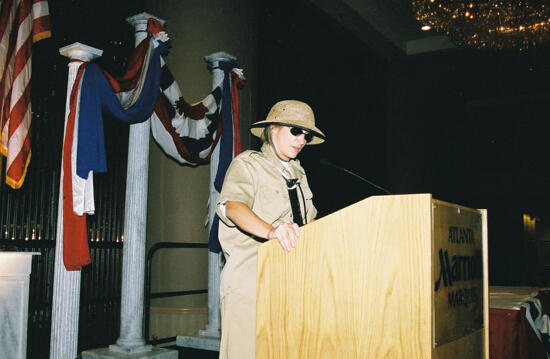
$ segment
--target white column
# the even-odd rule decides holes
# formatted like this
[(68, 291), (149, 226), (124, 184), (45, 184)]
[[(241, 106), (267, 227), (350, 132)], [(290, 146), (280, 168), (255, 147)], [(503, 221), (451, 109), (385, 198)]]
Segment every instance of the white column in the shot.
[[(138, 124), (130, 125), (128, 152), (124, 234), (122, 274), (120, 336), (116, 343), (105, 348), (82, 352), (83, 359), (128, 358), (136, 359), (140, 358), (177, 359), (179, 353), (175, 350), (155, 349), (150, 345), (146, 345), (143, 336), (143, 312), (146, 233), (148, 182), (150, 131), (150, 119)], [(147, 20), (152, 17), (164, 24), (163, 20), (146, 13), (142, 13), (125, 19), (135, 28), (135, 43), (136, 47), (146, 37)]]
[[(200, 335), (215, 337), (220, 338), (221, 328), (221, 320), (219, 304), (220, 275), (222, 267), (221, 262), (221, 253), (216, 254), (209, 251), (209, 258), (208, 309), (208, 323), (206, 329), (200, 332)], [(220, 143), (218, 143), (211, 157), (210, 166), (210, 173), (209, 190), (210, 196), (208, 213), (209, 217), (209, 233), (215, 214), (216, 204), (220, 195), (214, 187), (214, 183), (216, 176), (219, 161)], [(212, 87), (213, 89), (221, 85), (224, 79), (224, 71), (218, 68), (219, 62), (236, 60), (235, 57), (224, 52), (218, 52), (205, 56), (205, 60), (212, 69)], [(222, 104), (224, 107), (228, 104)]]
[[(50, 354), (50, 359), (71, 359), (77, 356), (78, 327), (81, 271), (67, 271), (63, 263), (63, 206), (62, 202), (63, 192), (62, 182), (63, 172), (61, 167), (58, 205), (56, 243), (54, 271), (54, 281), (52, 311)], [(74, 60), (90, 61), (102, 55), (102, 50), (91, 47), (78, 43), (74, 43), (59, 49), (60, 54)], [(74, 61), (69, 63), (65, 119), (66, 123), (70, 108), (70, 94), (79, 68), (82, 63)]]
[[(150, 132), (150, 119), (141, 123), (130, 125), (127, 172), (123, 255), (122, 272), (121, 308), (120, 336), (115, 345), (110, 345), (110, 350), (130, 354), (152, 351), (151, 345), (145, 345), (142, 328), (143, 322), (144, 276), (145, 259), (148, 181)], [(144, 13), (126, 19), (128, 23), (135, 27), (135, 41), (136, 47), (146, 36), (147, 20), (151, 15)]]
[[(204, 330), (199, 331), (199, 336), (178, 336), (177, 343), (180, 346), (211, 350), (219, 350), (219, 340), (221, 336), (221, 319), (219, 303), (220, 275), (222, 267), (221, 262), (221, 253), (216, 254), (209, 251), (208, 264), (208, 323)], [(215, 207), (220, 195), (214, 187), (214, 183), (219, 162), (220, 143), (218, 143), (213, 152), (210, 160), (209, 203), (208, 213), (209, 219), (208, 233), (209, 233), (215, 214)], [(205, 60), (212, 69), (213, 89), (222, 84), (224, 77), (224, 71), (218, 68), (219, 62), (226, 61), (236, 60), (235, 57), (224, 52), (218, 52), (205, 56)]]

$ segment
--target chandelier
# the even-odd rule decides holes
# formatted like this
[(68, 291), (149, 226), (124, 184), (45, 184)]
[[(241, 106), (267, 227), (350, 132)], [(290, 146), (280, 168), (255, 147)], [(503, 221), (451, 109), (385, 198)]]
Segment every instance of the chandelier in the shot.
[(412, 7), (418, 21), (433, 28), (439, 32), (445, 33), (456, 45), (476, 48), (513, 49), (525, 50), (530, 47), (540, 45), (550, 40), (550, 5), (547, 0), (473, 0), (469, 1), (451, 0), (412, 0)]

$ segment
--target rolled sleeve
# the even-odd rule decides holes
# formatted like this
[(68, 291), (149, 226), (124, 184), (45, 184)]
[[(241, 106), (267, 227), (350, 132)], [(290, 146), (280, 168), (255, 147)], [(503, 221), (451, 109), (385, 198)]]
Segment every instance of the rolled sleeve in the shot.
[(232, 227), (236, 225), (227, 217), (226, 218), (225, 211), (221, 209), (221, 204), (230, 201), (242, 202), (250, 208), (253, 208), (255, 193), (255, 178), (254, 173), (244, 160), (239, 159), (241, 158), (236, 158), (231, 164), (226, 175), (220, 196), (220, 197), (216, 205), (216, 212), (221, 220), (227, 225)]

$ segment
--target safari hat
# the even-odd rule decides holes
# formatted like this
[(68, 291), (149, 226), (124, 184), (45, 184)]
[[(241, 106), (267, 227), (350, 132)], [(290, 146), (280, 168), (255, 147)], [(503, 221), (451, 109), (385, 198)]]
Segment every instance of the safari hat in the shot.
[(322, 131), (315, 126), (315, 118), (312, 110), (310, 106), (303, 102), (295, 100), (285, 100), (276, 103), (269, 112), (265, 120), (257, 122), (251, 125), (250, 131), (254, 135), (261, 138), (264, 128), (272, 124), (295, 127), (308, 131), (314, 135), (313, 139), (307, 144), (309, 145), (318, 144), (324, 142), (326, 138)]

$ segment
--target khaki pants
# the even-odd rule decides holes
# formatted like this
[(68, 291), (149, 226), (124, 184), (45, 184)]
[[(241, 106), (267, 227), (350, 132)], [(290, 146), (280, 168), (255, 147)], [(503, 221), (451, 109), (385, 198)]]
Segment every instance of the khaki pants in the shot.
[(220, 359), (255, 359), (255, 345), (256, 305), (255, 300), (241, 294), (235, 293), (231, 293), (223, 297), (221, 301), (221, 308), (222, 322), (220, 350)]

